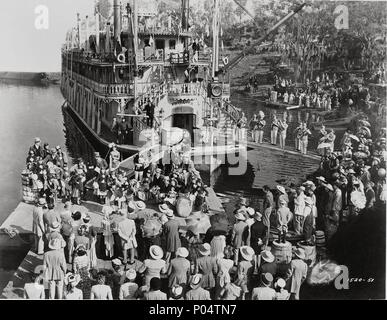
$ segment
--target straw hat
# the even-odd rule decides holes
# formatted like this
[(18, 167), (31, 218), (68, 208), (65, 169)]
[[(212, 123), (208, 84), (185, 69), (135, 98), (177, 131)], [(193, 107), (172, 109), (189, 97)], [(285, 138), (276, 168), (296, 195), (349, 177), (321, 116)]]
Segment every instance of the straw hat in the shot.
[(175, 285), (171, 288), (171, 298), (175, 299), (176, 300), (180, 299), (181, 297), (182, 299), (183, 293), (183, 287), (177, 284)]
[(242, 212), (238, 211), (239, 212), (235, 215), (235, 219), (237, 220), (241, 220), (242, 221), (246, 220), (246, 218), (243, 214)]
[(142, 201), (137, 201), (136, 200), (135, 205), (138, 210), (142, 210), (146, 209), (146, 204)]
[(38, 203), (39, 206), (43, 206), (47, 204), (46, 200), (43, 198), (39, 198)]
[(347, 169), (347, 174), (355, 174), (355, 172), (351, 167), (348, 171)]
[(41, 139), (38, 137), (37, 137), (34, 139), (35, 143), (41, 142)]
[(44, 271), (44, 267), (43, 265), (39, 265), (35, 267), (34, 272), (35, 275), (39, 275), (43, 273)]
[(286, 285), (286, 283), (284, 279), (280, 278), (275, 282), (275, 287), (277, 287), (283, 289)]
[(255, 209), (250, 207), (248, 207), (246, 211), (249, 216), (252, 217), (255, 215)]
[(305, 251), (301, 248), (296, 248), (296, 250), (294, 252), (295, 256), (303, 260), (304, 260), (306, 256), (305, 255)]
[(175, 217), (173, 211), (174, 210), (169, 209), (169, 210), (165, 212), (165, 216), (166, 215), (168, 219), (173, 219)]
[(158, 245), (154, 245), (150, 247), (149, 251), (150, 255), (153, 259), (158, 260), (162, 259), (164, 253), (161, 247), (157, 246)]
[(273, 276), (269, 273), (264, 273), (263, 275), (262, 273), (261, 280), (263, 285), (267, 287), (271, 286), (271, 285), (273, 281)]
[(168, 204), (164, 203), (162, 204), (160, 204), (158, 208), (160, 209), (158, 210), (162, 213), (165, 213), (169, 211), (170, 210), (170, 206), (169, 208)]
[(254, 216), (254, 220), (255, 219), (259, 221), (261, 221), (262, 217), (262, 214), (261, 213), (257, 211)]
[(65, 285), (72, 284), (75, 286), (80, 282), (81, 278), (79, 274), (78, 274), (69, 273), (65, 275), (64, 282)]
[(283, 194), (287, 193), (286, 192), (285, 188), (283, 186), (277, 185), (277, 187), (276, 187), (278, 191), (279, 191)]
[(261, 255), (262, 259), (267, 262), (270, 263), (274, 262), (275, 258), (273, 254), (270, 251), (266, 250), (261, 253)]
[(326, 181), (325, 177), (321, 176), (320, 176), (315, 179), (323, 182), (327, 182)]
[(178, 248), (176, 252), (176, 256), (178, 256), (184, 258), (188, 257), (189, 253), (187, 249), (185, 247), (182, 247)]
[(199, 251), (201, 255), (206, 256), (210, 255), (211, 249), (211, 248), (210, 244), (206, 243), (203, 244), (199, 247)]
[(245, 260), (249, 261), (253, 260), (253, 257), (255, 253), (253, 249), (249, 246), (243, 246), (241, 247), (240, 248), (240, 252), (242, 256)]
[(119, 266), (123, 265), (122, 264), (121, 260), (117, 258), (115, 259), (114, 259), (110, 262), (112, 262), (112, 265)]
[(51, 231), (54, 231), (60, 229), (61, 225), (61, 223), (57, 221), (53, 221), (51, 225), (50, 226)]
[(135, 270), (133, 269), (129, 269), (126, 273), (126, 278), (131, 281), (135, 280), (137, 276), (137, 274)]
[(202, 277), (204, 277), (200, 274), (198, 274), (194, 275), (191, 279), (190, 283), (190, 287), (193, 289), (195, 289), (199, 288), (202, 282)]
[(62, 248), (61, 244), (61, 240), (59, 238), (55, 238), (55, 239), (50, 240), (49, 245), (48, 245), (50, 249), (55, 250), (60, 250)]

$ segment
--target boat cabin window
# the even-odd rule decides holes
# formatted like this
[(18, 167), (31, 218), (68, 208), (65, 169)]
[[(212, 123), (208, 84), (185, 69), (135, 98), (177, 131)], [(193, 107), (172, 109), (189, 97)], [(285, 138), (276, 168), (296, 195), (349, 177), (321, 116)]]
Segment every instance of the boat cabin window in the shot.
[(156, 43), (156, 50), (164, 50), (165, 48), (165, 41), (161, 39), (157, 39), (159, 40), (156, 40), (155, 45)]
[(176, 46), (176, 40), (169, 40), (169, 49), (174, 50), (175, 50)]

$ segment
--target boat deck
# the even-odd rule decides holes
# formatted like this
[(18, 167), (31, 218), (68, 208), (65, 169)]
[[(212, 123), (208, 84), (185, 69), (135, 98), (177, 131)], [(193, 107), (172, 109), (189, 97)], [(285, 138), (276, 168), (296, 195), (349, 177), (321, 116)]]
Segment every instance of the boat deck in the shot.
[[(37, 266), (43, 264), (43, 257), (36, 255), (33, 251), (29, 251), (27, 255), (2, 292), (1, 299), (23, 299), (23, 289), (25, 284), (31, 281), (30, 275)], [(20, 203), (16, 209), (10, 215), (0, 228), (1, 233), (5, 229), (15, 229), (21, 235), (32, 235), (32, 213), (34, 206), (24, 203)], [(74, 205), (73, 209), (90, 215), (92, 225), (99, 229), (103, 217), (101, 205), (91, 202), (85, 202), (80, 206)], [(211, 212), (215, 213), (225, 213), (224, 209), (220, 200), (216, 195), (212, 188), (208, 188), (208, 192), (207, 203)], [(98, 259), (97, 264), (97, 269), (112, 269), (111, 261)], [(147, 208), (143, 212), (153, 213), (157, 211), (157, 205), (147, 201)], [(58, 203), (54, 210), (61, 213), (64, 207), (63, 203)], [(112, 221), (118, 221), (122, 217), (114, 213)], [(197, 212), (192, 215), (197, 217), (202, 214)], [(71, 265), (68, 265), (68, 270), (72, 269)], [(185, 220), (182, 217), (177, 219)], [(184, 233), (184, 226), (181, 231)]]

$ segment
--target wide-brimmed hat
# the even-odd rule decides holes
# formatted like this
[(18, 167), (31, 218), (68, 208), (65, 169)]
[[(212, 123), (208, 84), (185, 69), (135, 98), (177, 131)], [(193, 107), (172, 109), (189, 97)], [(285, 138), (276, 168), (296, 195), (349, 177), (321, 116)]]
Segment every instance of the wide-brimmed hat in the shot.
[(44, 269), (44, 266), (43, 265), (39, 265), (35, 267), (34, 272), (35, 275), (39, 275), (43, 273)]
[(331, 191), (335, 191), (334, 190), (331, 184), (324, 184), (324, 187)]
[(173, 219), (175, 216), (173, 210), (169, 209), (169, 210), (165, 212), (165, 216), (166, 215), (168, 219)]
[(87, 213), (82, 217), (82, 219), (85, 223), (90, 221), (91, 219), (90, 215)]
[(241, 220), (242, 221), (246, 220), (246, 218), (244, 214), (241, 212), (239, 210), (235, 216), (236, 221), (237, 220)]
[(35, 143), (41, 142), (41, 139), (38, 137), (37, 137), (34, 139)]
[(254, 220), (255, 219), (260, 221), (261, 220), (263, 215), (259, 212), (257, 211), (256, 211), (254, 216)]
[(277, 287), (283, 289), (286, 285), (286, 281), (282, 278), (278, 278), (276, 282), (275, 283), (275, 287)]
[(261, 275), (261, 281), (263, 285), (267, 287), (271, 286), (272, 282), (273, 282), (273, 278), (272, 274), (268, 273), (265, 273)]
[(81, 278), (79, 274), (68, 273), (65, 275), (64, 282), (65, 285), (72, 284), (75, 286), (81, 281)]
[(305, 257), (305, 253), (304, 249), (300, 248), (296, 248), (295, 252), (294, 250), (294, 255), (299, 258), (303, 260), (304, 260), (306, 256)]
[(142, 210), (146, 209), (146, 204), (142, 201), (137, 201), (136, 200), (135, 205), (138, 210)]
[(177, 284), (175, 284), (171, 289), (171, 298), (177, 300), (181, 298), (182, 298), (184, 290), (182, 286)]
[(249, 246), (243, 246), (241, 247), (240, 248), (240, 252), (242, 256), (245, 260), (249, 261), (253, 260), (254, 255), (255, 253), (253, 249)]
[(57, 221), (53, 221), (50, 226), (51, 231), (52, 231), (60, 229), (61, 225), (61, 223)]
[(115, 259), (114, 259), (111, 261), (113, 265), (117, 266), (121, 266), (122, 264), (121, 260), (117, 258)]
[(126, 273), (126, 275), (125, 273), (127, 279), (131, 281), (135, 280), (137, 276), (137, 274), (135, 270), (133, 269), (129, 269)]
[(270, 263), (274, 262), (275, 258), (273, 254), (270, 251), (266, 250), (261, 253), (261, 255), (262, 259), (267, 262)]
[(169, 211), (170, 210), (170, 206), (169, 208), (168, 204), (164, 203), (162, 204), (160, 204), (158, 208), (160, 209), (158, 210), (162, 213), (165, 213)]
[(62, 244), (60, 239), (59, 238), (55, 238), (55, 239), (50, 240), (49, 245), (48, 245), (50, 249), (54, 250), (58, 250), (62, 248)]
[(253, 217), (255, 214), (255, 209), (250, 207), (249, 206), (246, 210), (247, 214), (251, 217)]
[(192, 289), (196, 289), (200, 287), (202, 282), (203, 277), (202, 274), (196, 274), (191, 278), (190, 282), (190, 286)]
[(189, 253), (189, 252), (185, 247), (182, 247), (178, 248), (176, 252), (176, 256), (178, 256), (184, 258), (188, 257)]
[(306, 190), (304, 186), (299, 186), (298, 189), (304, 191)]
[(347, 170), (347, 174), (355, 174), (356, 172), (351, 168)]
[(276, 187), (278, 191), (279, 191), (283, 194), (287, 193), (286, 192), (285, 188), (283, 186), (277, 185)]
[(38, 205), (42, 206), (47, 204), (46, 199), (42, 198), (39, 198), (38, 203)]
[(150, 255), (153, 259), (158, 260), (162, 259), (164, 253), (161, 247), (160, 247), (156, 245), (152, 245), (149, 250)]
[(327, 182), (326, 181), (325, 177), (321, 176), (320, 176), (315, 179), (323, 182)]
[(211, 248), (210, 244), (206, 243), (205, 243), (201, 245), (198, 250), (199, 250), (200, 254), (204, 256), (208, 256), (211, 252)]

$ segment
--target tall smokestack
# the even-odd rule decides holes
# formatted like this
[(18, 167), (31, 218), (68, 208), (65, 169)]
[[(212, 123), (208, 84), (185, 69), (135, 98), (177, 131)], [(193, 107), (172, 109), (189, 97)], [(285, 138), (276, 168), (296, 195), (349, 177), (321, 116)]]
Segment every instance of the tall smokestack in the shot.
[(95, 10), (95, 24), (96, 42), (95, 46), (96, 50), (96, 53), (99, 53), (100, 43), (100, 19), (99, 4), (96, 3)]
[(90, 42), (89, 25), (89, 18), (90, 17), (86, 16), (85, 23), (86, 42), (85, 43), (85, 50), (88, 51), (90, 50)]
[(182, 0), (182, 29), (183, 31), (187, 31), (189, 26), (188, 27), (189, 13), (189, 0)]
[(121, 38), (120, 40), (121, 34), (121, 6), (119, 2), (119, 0), (114, 0), (113, 8), (114, 18), (114, 31), (115, 47), (116, 45), (116, 44), (121, 42)]

